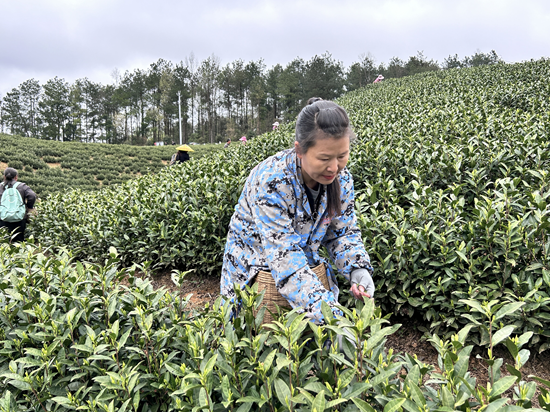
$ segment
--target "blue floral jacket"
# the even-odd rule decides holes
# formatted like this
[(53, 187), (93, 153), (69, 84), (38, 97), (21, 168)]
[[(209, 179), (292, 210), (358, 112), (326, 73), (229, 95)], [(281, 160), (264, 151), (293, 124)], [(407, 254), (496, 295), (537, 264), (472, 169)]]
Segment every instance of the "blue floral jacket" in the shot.
[(338, 175), (341, 187), (342, 214), (331, 219), (328, 215), (326, 190), (322, 191), (317, 213), (311, 210), (304, 186), (299, 159), (292, 148), (270, 157), (255, 167), (249, 175), (230, 223), (223, 263), (221, 283), (221, 295), (234, 299), (233, 283), (237, 283), (243, 288), (252, 281), (260, 270), (271, 271), (278, 290), (288, 301), (293, 308), (300, 307), (313, 321), (322, 322), (321, 302), (324, 301), (333, 308), (337, 305), (339, 291), (335, 276), (330, 266), (326, 264), (330, 290), (326, 290), (310, 268), (318, 265), (325, 260), (319, 254), (320, 247), (324, 246), (339, 272), (349, 280), (352, 270), (362, 268), (373, 271), (357, 225), (354, 209), (354, 196), (352, 176), (346, 168)]

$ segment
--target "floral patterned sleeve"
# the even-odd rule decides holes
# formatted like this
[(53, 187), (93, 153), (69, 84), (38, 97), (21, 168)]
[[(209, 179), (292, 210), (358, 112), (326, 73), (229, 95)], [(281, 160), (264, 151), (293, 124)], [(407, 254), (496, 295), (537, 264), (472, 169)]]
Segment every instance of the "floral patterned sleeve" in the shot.
[(357, 225), (354, 207), (354, 195), (353, 180), (351, 175), (346, 169), (343, 173), (340, 181), (341, 185), (342, 214), (332, 219), (323, 241), (331, 259), (336, 266), (339, 273), (349, 280), (352, 270), (362, 268), (367, 269), (372, 275), (373, 271), (368, 253), (366, 251), (362, 240), (361, 233)]

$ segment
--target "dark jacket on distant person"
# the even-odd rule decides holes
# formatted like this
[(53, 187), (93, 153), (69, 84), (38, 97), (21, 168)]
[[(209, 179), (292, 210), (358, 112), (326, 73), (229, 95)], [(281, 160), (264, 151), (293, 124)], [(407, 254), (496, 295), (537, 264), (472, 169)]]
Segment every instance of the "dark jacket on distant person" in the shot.
[(175, 163), (182, 163), (191, 159), (188, 152), (186, 151), (178, 151), (176, 158)]

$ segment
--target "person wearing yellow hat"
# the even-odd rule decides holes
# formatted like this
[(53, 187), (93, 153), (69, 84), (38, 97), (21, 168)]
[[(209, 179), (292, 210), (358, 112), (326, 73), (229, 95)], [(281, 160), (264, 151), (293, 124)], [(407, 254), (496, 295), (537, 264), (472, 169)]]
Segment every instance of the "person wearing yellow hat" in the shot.
[(176, 164), (178, 163), (182, 163), (190, 159), (189, 154), (188, 152), (192, 152), (194, 151), (191, 147), (186, 144), (182, 145), (181, 145), (176, 148), (177, 152), (176, 154), (172, 155), (171, 162), (170, 160), (170, 165)]

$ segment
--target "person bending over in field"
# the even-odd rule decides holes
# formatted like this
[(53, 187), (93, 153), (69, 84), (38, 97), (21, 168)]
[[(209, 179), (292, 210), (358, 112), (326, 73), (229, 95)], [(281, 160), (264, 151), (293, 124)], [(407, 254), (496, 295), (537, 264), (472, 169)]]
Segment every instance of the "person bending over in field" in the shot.
[(29, 213), (34, 213), (34, 204), (36, 200), (36, 195), (34, 191), (24, 183), (18, 181), (18, 173), (16, 169), (8, 167), (4, 171), (4, 178), (2, 183), (0, 183), (0, 228), (6, 228), (8, 232), (14, 234), (12, 240), (16, 242), (23, 242), (25, 238), (24, 235)]
[[(358, 229), (354, 209), (354, 193), (352, 176), (346, 168), (350, 152), (350, 141), (353, 137), (349, 119), (344, 109), (333, 102), (313, 97), (299, 114), (297, 121), (294, 148), (282, 151), (260, 163), (250, 172), (230, 223), (224, 255), (221, 282), (221, 294), (230, 299), (235, 298), (234, 283), (241, 288), (252, 284), (260, 271), (270, 272), (277, 290), (292, 308), (297, 308), (316, 323), (324, 322), (320, 304), (324, 301), (337, 313), (339, 290), (334, 272), (326, 260), (320, 256), (320, 247), (325, 247), (337, 270), (352, 283), (351, 291), (355, 298), (373, 297), (375, 287), (371, 276), (373, 270)], [(319, 270), (319, 265), (326, 274), (329, 288), (325, 288), (313, 269)]]

